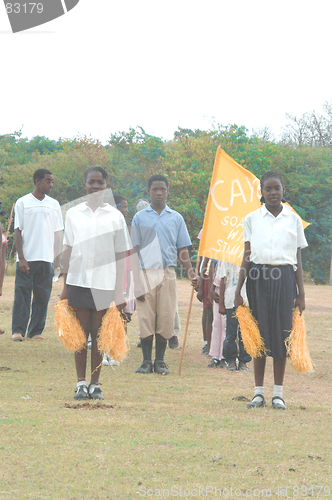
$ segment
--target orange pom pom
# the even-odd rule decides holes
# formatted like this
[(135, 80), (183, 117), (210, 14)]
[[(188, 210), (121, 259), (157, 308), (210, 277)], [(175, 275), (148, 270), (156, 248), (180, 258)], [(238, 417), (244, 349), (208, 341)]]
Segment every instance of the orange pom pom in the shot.
[(68, 299), (61, 300), (56, 304), (55, 311), (55, 320), (57, 331), (59, 338), (63, 343), (66, 349), (71, 352), (77, 352), (82, 350), (86, 345), (87, 341), (86, 336), (77, 317), (73, 308), (68, 305)]
[(266, 351), (265, 347), (264, 342), (261, 336), (256, 319), (253, 316), (248, 306), (244, 306), (240, 305), (236, 310), (235, 315), (237, 317), (241, 331), (242, 339), (245, 349), (249, 355), (255, 358), (261, 357), (266, 355)]
[(101, 354), (107, 353), (116, 361), (122, 361), (125, 357), (128, 350), (126, 331), (124, 323), (118, 310), (114, 302), (113, 302), (103, 318), (101, 327), (100, 327), (98, 339), (98, 349)]
[(292, 330), (289, 337), (285, 341), (287, 352), (291, 366), (300, 373), (303, 373), (313, 371), (313, 365), (307, 344), (305, 321), (303, 313), (301, 315), (298, 307), (296, 307), (293, 312)]

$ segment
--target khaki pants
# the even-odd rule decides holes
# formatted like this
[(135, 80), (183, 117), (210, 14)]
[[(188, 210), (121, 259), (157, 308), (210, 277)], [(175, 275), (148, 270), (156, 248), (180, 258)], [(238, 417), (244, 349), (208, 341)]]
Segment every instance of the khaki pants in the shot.
[(145, 301), (136, 300), (136, 305), (138, 316), (140, 335), (143, 339), (151, 335), (158, 334), (167, 339), (171, 338), (174, 334), (174, 320), (177, 302), (177, 295), (176, 274), (174, 268), (168, 268), (159, 270), (149, 269), (144, 271), (144, 277), (148, 291), (145, 295)]

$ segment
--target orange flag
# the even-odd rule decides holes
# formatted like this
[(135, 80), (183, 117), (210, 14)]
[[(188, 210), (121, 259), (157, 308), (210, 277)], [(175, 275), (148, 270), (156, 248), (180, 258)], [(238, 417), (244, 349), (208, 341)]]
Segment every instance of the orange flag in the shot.
[[(233, 159), (222, 149), (218, 147), (216, 154), (208, 199), (198, 255), (241, 265), (244, 249), (243, 222), (245, 216), (261, 206), (260, 199), (261, 195), (259, 178), (244, 168)], [(308, 223), (302, 221), (303, 227), (308, 227)]]

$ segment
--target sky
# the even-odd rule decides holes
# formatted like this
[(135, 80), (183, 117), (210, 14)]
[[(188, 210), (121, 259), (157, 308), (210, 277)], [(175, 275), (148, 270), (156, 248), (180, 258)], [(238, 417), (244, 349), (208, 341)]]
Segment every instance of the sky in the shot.
[(209, 130), (215, 124), (244, 126), (251, 132), (268, 126), (277, 139), (286, 123), (286, 112), (298, 116), (308, 111), (322, 112), (323, 102), (332, 100), (331, 37), (332, 2), (325, 0), (308, 1), (304, 0), (204, 0), (199, 2), (195, 0), (80, 0), (77, 6), (66, 14), (44, 25), (13, 35), (2, 1), (0, 5), (1, 102), (0, 115), (0, 134), (12, 133), (22, 128), (23, 136), (43, 135), (53, 139), (88, 135), (105, 143), (111, 134), (140, 125), (149, 134), (170, 140), (178, 127)]

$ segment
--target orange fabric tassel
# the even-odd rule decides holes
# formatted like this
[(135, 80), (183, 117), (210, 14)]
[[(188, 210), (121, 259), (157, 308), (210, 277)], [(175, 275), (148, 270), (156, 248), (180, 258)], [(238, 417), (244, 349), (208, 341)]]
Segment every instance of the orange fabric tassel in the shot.
[(245, 349), (249, 355), (254, 358), (258, 358), (266, 355), (266, 351), (265, 347), (264, 342), (261, 336), (256, 319), (253, 316), (248, 306), (240, 305), (236, 310), (235, 314), (238, 320), (241, 331), (242, 339)]
[(98, 349), (101, 354), (107, 353), (116, 361), (123, 361), (128, 351), (128, 346), (125, 326), (119, 311), (114, 302), (113, 302), (103, 318), (98, 337)]
[(56, 305), (55, 310), (55, 321), (58, 335), (64, 346), (69, 352), (76, 352), (80, 351), (86, 346), (87, 342), (86, 336), (77, 318), (74, 309), (68, 305), (68, 300), (64, 299), (59, 301)]
[(305, 323), (303, 313), (301, 315), (298, 307), (296, 307), (293, 312), (292, 330), (289, 337), (285, 341), (287, 352), (291, 366), (300, 373), (303, 373), (313, 371), (313, 365), (307, 344), (306, 331)]

